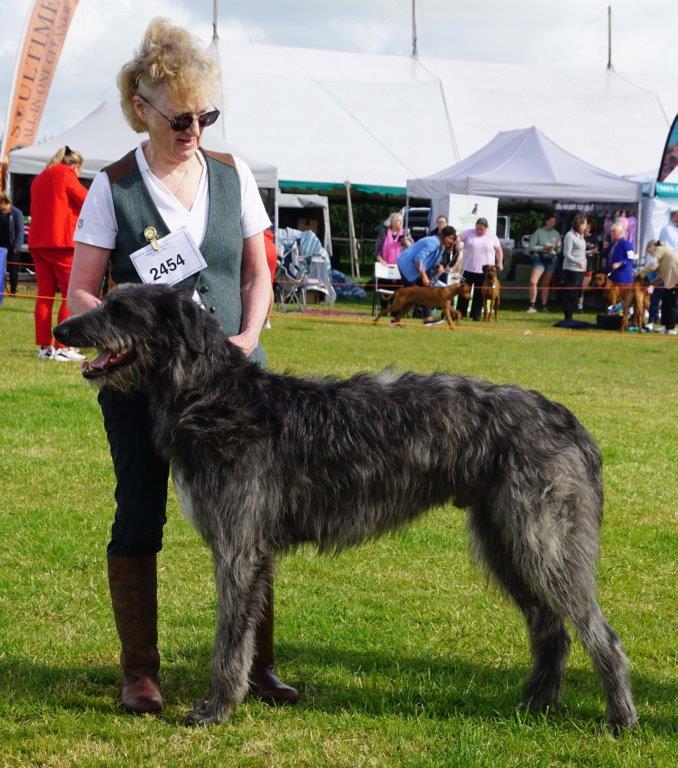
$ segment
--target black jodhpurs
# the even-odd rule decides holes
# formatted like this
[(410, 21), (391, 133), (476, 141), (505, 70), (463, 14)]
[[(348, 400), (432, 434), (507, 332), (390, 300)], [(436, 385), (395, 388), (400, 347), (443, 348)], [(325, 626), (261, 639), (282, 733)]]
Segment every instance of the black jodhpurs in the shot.
[(134, 556), (154, 554), (161, 550), (163, 529), (166, 519), (166, 508), (169, 467), (157, 454), (152, 441), (152, 424), (146, 399), (138, 394), (128, 396), (108, 388), (102, 388), (98, 398), (102, 411), (116, 478), (115, 498), (117, 506), (107, 553), (114, 556)]
[(561, 298), (565, 319), (571, 320), (575, 309), (577, 305), (580, 292), (574, 289), (582, 287), (585, 272), (581, 272), (562, 269), (561, 285), (563, 289), (561, 292), (562, 296)]
[(665, 286), (662, 290), (661, 305), (661, 320), (666, 330), (670, 330), (674, 329), (676, 324), (675, 317), (675, 303), (677, 288), (675, 287), (669, 288)]
[[(463, 276), (464, 281), (470, 285), (474, 285), (474, 289), (470, 313), (472, 320), (477, 321), (481, 320), (482, 308), (482, 287), (484, 279), (483, 273), (479, 273), (464, 271)], [(460, 313), (465, 319), (468, 306), (468, 300), (464, 299), (460, 296), (457, 302), (457, 308)]]

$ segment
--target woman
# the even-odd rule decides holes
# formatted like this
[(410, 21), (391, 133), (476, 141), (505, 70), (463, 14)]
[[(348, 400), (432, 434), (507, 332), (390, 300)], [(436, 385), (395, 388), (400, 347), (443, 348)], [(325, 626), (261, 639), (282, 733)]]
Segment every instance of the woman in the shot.
[[(11, 199), (7, 193), (0, 192), (0, 247), (5, 248), (7, 252), (6, 257), (6, 268), (9, 275), (10, 289), (10, 295), (16, 295), (18, 280), (20, 251), (24, 242), (24, 224), (23, 215), (19, 209), (12, 205)], [(0, 296), (0, 304), (2, 303)]]
[(34, 262), (37, 282), (37, 297), (34, 310), (36, 341), (39, 358), (60, 361), (75, 361), (85, 359), (77, 350), (54, 342), (52, 335), (52, 312), (55, 294), (58, 289), (62, 295), (57, 321), (61, 322), (70, 315), (66, 299), (73, 261), (74, 245), (73, 235), (82, 205), (87, 194), (87, 188), (79, 182), (78, 177), (84, 160), (80, 154), (66, 146), (56, 152), (46, 167), (33, 181), (31, 186), (30, 223), (28, 246)]
[(548, 299), (551, 280), (557, 265), (557, 258), (561, 245), (560, 233), (555, 229), (556, 221), (556, 216), (552, 214), (547, 214), (544, 219), (543, 226), (537, 229), (532, 235), (530, 241), (530, 250), (532, 262), (532, 268), (530, 277), (529, 306), (526, 313), (537, 313), (536, 302), (539, 281), (543, 274), (541, 297), (541, 305), (542, 311), (548, 311)]
[[(99, 289), (109, 264), (113, 282), (140, 282), (129, 255), (148, 245), (145, 238), (164, 235), (185, 228), (199, 247), (208, 267), (180, 284), (208, 311), (213, 312), (230, 339), (254, 361), (265, 362), (258, 342), (269, 301), (270, 278), (265, 255), (263, 233), (270, 225), (250, 169), (238, 158), (204, 152), (199, 146), (204, 129), (216, 121), (219, 111), (210, 106), (220, 90), (217, 66), (187, 31), (157, 18), (150, 23), (136, 56), (121, 69), (117, 79), (124, 115), (135, 132), (148, 132), (149, 139), (96, 177), (81, 213), (69, 299), (75, 312), (81, 312), (99, 304)], [(108, 575), (114, 615), (122, 647), (123, 707), (138, 713), (160, 711), (164, 706), (158, 683), (156, 555), (161, 550), (169, 468), (156, 453), (151, 438), (153, 424), (144, 399), (139, 395), (128, 396), (103, 388), (99, 396), (116, 475), (117, 509), (108, 550)], [(272, 593), (269, 589), (267, 607), (255, 631), (255, 657), (250, 673), (251, 687), (267, 702), (294, 702), (299, 693), (273, 676), (273, 630)]]
[(408, 231), (403, 228), (403, 217), (400, 213), (396, 212), (389, 217), (388, 223), (377, 240), (375, 246), (375, 257), (377, 262), (387, 265), (396, 265), (399, 254), (413, 243)]
[(576, 215), (571, 224), (571, 229), (566, 233), (563, 243), (563, 261), (561, 281), (562, 289), (562, 302), (565, 320), (572, 320), (574, 309), (577, 303), (577, 298), (582, 286), (587, 264), (587, 247), (584, 235), (587, 227), (587, 222), (584, 216)]
[(652, 273), (656, 273), (654, 283), (663, 283), (663, 287), (655, 289), (661, 295), (661, 316), (663, 328), (654, 328), (654, 330), (661, 331), (673, 336), (678, 335), (676, 328), (675, 309), (676, 296), (678, 292), (678, 251), (668, 248), (659, 241), (650, 241), (646, 249), (652, 260), (640, 272), (641, 277), (647, 277)]
[[(398, 212), (394, 212), (390, 216), (387, 224), (380, 235), (375, 244), (375, 258), (378, 263), (389, 266), (396, 266), (399, 254), (412, 245), (412, 240), (408, 231), (403, 228), (403, 216)], [(399, 281), (383, 278), (379, 282), (379, 286), (386, 287), (399, 284)], [(379, 293), (380, 306), (383, 310), (388, 304), (390, 299)]]
[(610, 232), (611, 239), (604, 255), (606, 260), (606, 269), (611, 280), (618, 285), (629, 286), (633, 281), (633, 261), (635, 256), (632, 245), (625, 237), (626, 225), (618, 220), (612, 226)]

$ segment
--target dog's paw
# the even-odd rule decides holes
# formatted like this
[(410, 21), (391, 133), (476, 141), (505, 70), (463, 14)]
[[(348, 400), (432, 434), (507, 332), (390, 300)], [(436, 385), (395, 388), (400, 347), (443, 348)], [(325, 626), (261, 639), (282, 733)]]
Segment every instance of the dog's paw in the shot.
[(200, 703), (186, 715), (185, 720), (186, 725), (193, 726), (199, 725), (206, 726), (219, 723), (227, 719), (234, 709), (215, 697), (211, 696)]
[(608, 713), (607, 726), (613, 735), (617, 737), (621, 735), (627, 730), (633, 727), (638, 722), (637, 714), (632, 706), (623, 711)]

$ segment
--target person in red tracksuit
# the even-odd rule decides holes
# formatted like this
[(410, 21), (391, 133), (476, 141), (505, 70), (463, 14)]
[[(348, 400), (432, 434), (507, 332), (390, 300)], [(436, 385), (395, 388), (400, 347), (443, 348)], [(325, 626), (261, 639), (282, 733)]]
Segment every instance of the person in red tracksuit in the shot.
[(34, 179), (31, 187), (30, 224), (28, 246), (35, 265), (38, 295), (35, 305), (35, 330), (39, 358), (63, 361), (85, 359), (76, 349), (52, 342), (52, 309), (57, 288), (61, 293), (62, 298), (56, 322), (61, 322), (69, 316), (66, 298), (72, 265), (74, 244), (73, 237), (81, 208), (87, 194), (87, 188), (77, 179), (84, 160), (79, 153), (66, 146), (56, 152), (44, 170)]
[[(275, 242), (275, 236), (272, 229), (268, 229), (264, 231), (264, 240), (267, 262), (271, 277), (271, 284), (273, 287), (277, 265), (277, 248)], [(270, 299), (265, 322), (264, 328), (271, 329), (270, 317), (275, 299), (272, 286)]]

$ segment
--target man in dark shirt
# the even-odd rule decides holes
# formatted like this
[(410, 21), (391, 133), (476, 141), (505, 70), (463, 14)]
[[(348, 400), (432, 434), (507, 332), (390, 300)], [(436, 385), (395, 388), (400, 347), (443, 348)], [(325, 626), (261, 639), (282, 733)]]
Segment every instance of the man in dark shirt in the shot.
[(12, 205), (10, 197), (5, 192), (0, 192), (0, 247), (7, 249), (7, 270), (9, 274), (10, 288), (10, 294), (15, 296), (17, 287), (19, 270), (18, 261), (18, 253), (23, 245), (24, 239), (24, 231), (23, 216), (20, 210)]

